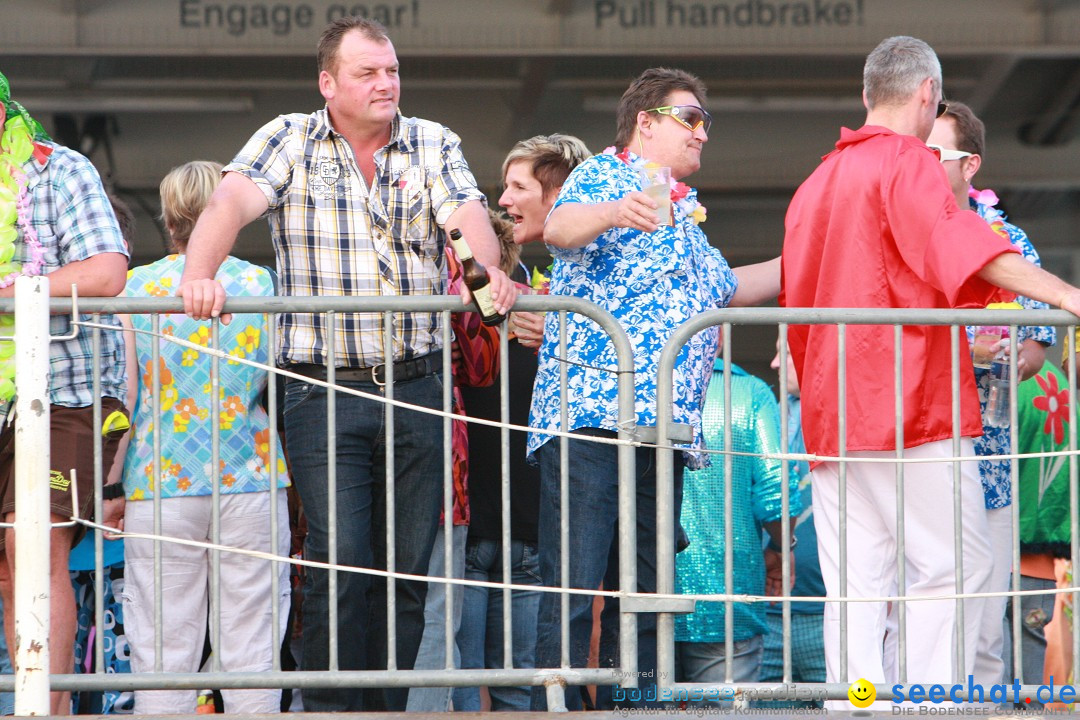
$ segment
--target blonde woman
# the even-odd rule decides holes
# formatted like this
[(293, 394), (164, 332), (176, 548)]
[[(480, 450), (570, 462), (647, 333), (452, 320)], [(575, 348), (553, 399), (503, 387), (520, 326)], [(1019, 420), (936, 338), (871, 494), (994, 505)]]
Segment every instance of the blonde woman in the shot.
[[(177, 313), (160, 317), (160, 335), (151, 335), (152, 315), (131, 316), (134, 338), (127, 343), (130, 396), (138, 399), (134, 411), (134, 434), (126, 456), (123, 480), (126, 497), (125, 529), (132, 532), (154, 532), (154, 494), (161, 492), (161, 533), (171, 538), (212, 541), (213, 484), (220, 490), (220, 544), (287, 555), (289, 539), (286, 492), (277, 492), (277, 548), (271, 546), (271, 482), (269, 422), (259, 399), (268, 382), (268, 372), (250, 365), (223, 360), (219, 362), (218, 428), (212, 427), (211, 356), (171, 341), (175, 338), (210, 347), (211, 325)], [(212, 648), (225, 671), (271, 670), (273, 645), (280, 643), (289, 607), (288, 566), (223, 551), (220, 555), (220, 601), (210, 612), (220, 619), (220, 647)], [(199, 671), (210, 603), (211, 555), (208, 550), (167, 542), (160, 543), (162, 582), (162, 671), (186, 673)], [(220, 178), (221, 164), (198, 160), (173, 169), (161, 183), (162, 218), (176, 252), (131, 272), (125, 289), (128, 297), (172, 296), (183, 272), (188, 237)], [(130, 539), (126, 542), (125, 616), (133, 672), (155, 671), (154, 541)], [(218, 347), (229, 355), (268, 364), (266, 316), (236, 313), (229, 325), (220, 326)], [(267, 269), (228, 256), (216, 275), (231, 296), (274, 295), (273, 278)], [(195, 690), (136, 691), (136, 714), (194, 713), (196, 704)], [(227, 713), (278, 713), (280, 689), (223, 690)], [(152, 350), (158, 347), (159, 398), (152, 397)], [(278, 445), (276, 476), (279, 489), (290, 484)], [(216, 430), (219, 443), (218, 468), (212, 466), (212, 436)], [(160, 457), (154, 457), (154, 424), (160, 426)], [(280, 627), (272, 630), (272, 602), (278, 602)], [(278, 598), (272, 598), (272, 575), (276, 571), (279, 577)], [(161, 473), (155, 479), (155, 460)]]

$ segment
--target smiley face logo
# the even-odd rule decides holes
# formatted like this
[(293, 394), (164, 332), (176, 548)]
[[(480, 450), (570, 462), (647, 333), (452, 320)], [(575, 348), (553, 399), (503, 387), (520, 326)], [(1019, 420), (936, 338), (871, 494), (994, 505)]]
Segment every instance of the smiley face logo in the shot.
[(860, 678), (849, 687), (848, 696), (851, 703), (858, 708), (866, 708), (876, 700), (876, 690), (873, 684), (866, 680)]

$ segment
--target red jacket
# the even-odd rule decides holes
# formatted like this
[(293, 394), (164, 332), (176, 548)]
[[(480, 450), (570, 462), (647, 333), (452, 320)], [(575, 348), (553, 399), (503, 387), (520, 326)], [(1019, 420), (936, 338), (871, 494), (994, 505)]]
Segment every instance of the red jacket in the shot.
[[(981, 307), (1008, 296), (976, 275), (993, 257), (1016, 250), (973, 212), (958, 207), (941, 164), (921, 140), (880, 127), (866, 126), (854, 132), (844, 128), (835, 149), (797, 190), (786, 215), (780, 305), (787, 307), (842, 308), (944, 308)], [(847, 450), (895, 450), (894, 347), (892, 326), (848, 325), (847, 330)], [(905, 326), (903, 332), (904, 375), (903, 380), (904, 442), (905, 448), (952, 437), (950, 328), (946, 326)], [(801, 386), (805, 444), (811, 454), (838, 455), (838, 355), (836, 326), (791, 326), (788, 339)], [(967, 343), (962, 343), (959, 355), (961, 391), (961, 436), (980, 436), (982, 425)]]

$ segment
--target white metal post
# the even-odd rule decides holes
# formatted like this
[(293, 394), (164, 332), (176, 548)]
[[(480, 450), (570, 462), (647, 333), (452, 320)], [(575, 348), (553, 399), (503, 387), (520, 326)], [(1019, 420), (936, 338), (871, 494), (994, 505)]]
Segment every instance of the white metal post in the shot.
[(15, 530), (15, 640), (16, 672), (15, 715), (47, 715), (50, 710), (49, 644), (50, 610), (50, 424), (48, 383), (49, 379), (49, 280), (45, 277), (19, 277), (15, 284), (16, 391), (15, 472), (17, 519)]

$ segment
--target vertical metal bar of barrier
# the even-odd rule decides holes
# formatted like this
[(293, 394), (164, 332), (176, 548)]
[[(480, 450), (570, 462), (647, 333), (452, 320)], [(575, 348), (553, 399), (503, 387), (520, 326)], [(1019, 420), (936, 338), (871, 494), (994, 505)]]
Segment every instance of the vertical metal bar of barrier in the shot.
[[(964, 591), (963, 527), (962, 518), (962, 466), (959, 459), (961, 455), (961, 427), (959, 341), (959, 326), (954, 324), (950, 327), (952, 426), (953, 426), (952, 451), (954, 459), (952, 463), (953, 479), (954, 552), (956, 564), (955, 582), (956, 592), (961, 595)], [(965, 666), (965, 657), (964, 600), (956, 599), (956, 661), (953, 680), (958, 682), (962, 680)]]
[(222, 472), (220, 456), (221, 405), (223, 401), (220, 372), (220, 359), (217, 352), (220, 348), (220, 320), (214, 317), (211, 321), (211, 363), (210, 374), (211, 396), (211, 410), (210, 414), (212, 438), (211, 445), (211, 541), (215, 547), (210, 552), (209, 607), (211, 658), (211, 668), (213, 672), (219, 672), (221, 659), (221, 565), (220, 550), (216, 547), (221, 543), (221, 492)]
[[(1080, 416), (1077, 406), (1078, 393), (1077, 388), (1076, 334), (1077, 326), (1071, 325), (1067, 328), (1069, 335), (1069, 406), (1070, 410), (1069, 425), (1069, 477), (1070, 527), (1074, 529), (1071, 533), (1071, 562), (1072, 586), (1077, 587), (1078, 568), (1080, 570), (1080, 534), (1077, 530), (1080, 526), (1080, 492), (1078, 488), (1078, 461), (1076, 453), (1078, 448), (1077, 421)], [(1074, 620), (1072, 624), (1072, 658), (1080, 658), (1080, 622)], [(1080, 606), (1080, 592), (1074, 591), (1071, 595), (1072, 606), (1074, 615)]]
[(149, 339), (151, 344), (151, 382), (153, 425), (152, 430), (153, 452), (153, 478), (151, 482), (153, 510), (153, 531), (156, 538), (153, 542), (154, 582), (155, 652), (154, 671), (159, 673), (163, 671), (163, 635), (164, 628), (162, 587), (163, 581), (161, 537), (162, 532), (161, 495), (160, 488), (162, 483), (161, 450), (161, 435), (162, 405), (160, 355), (161, 314), (155, 311), (151, 316), (152, 333)]
[[(785, 549), (781, 557), (781, 613), (783, 638), (790, 638), (790, 600), (792, 585), (792, 538), (794, 531), (791, 509), (790, 478), (789, 460), (785, 457), (781, 462), (781, 515), (780, 519), (781, 547)], [(781, 451), (785, 455), (789, 452), (788, 443), (787, 412), (786, 357), (780, 365), (784, 379), (780, 383)], [(782, 664), (787, 659), (786, 667), (790, 670), (790, 641), (784, 641), (782, 645)], [(796, 484), (797, 491), (801, 496), (801, 490)], [(789, 676), (783, 673), (784, 679)]]
[[(1014, 592), (1019, 591), (1021, 578), (1020, 568), (1019, 523), (1019, 458), (1015, 458), (1010, 461), (1010, 496), (1012, 500), (1010, 507), (1011, 541), (1011, 550), (1010, 557), (1014, 570), (1011, 574), (1011, 585)], [(1010, 424), (1010, 455), (1018, 455), (1018, 408), (1017, 403), (1019, 378), (1017, 365), (1019, 349), (1017, 340), (1018, 326), (1010, 326), (1010, 383), (1009, 402)], [(1012, 615), (1011, 630), (1014, 649), (1021, 647), (1022, 637), (1022, 596), (1015, 595), (1007, 600), (1012, 604)], [(1023, 680), (1023, 652), (1013, 651), (1013, 665), (1014, 677)]]
[[(452, 441), (453, 420), (448, 416), (443, 417), (443, 460), (444, 468), (443, 477), (444, 493), (443, 497), (444, 577), (448, 579), (453, 576), (454, 560), (454, 503)], [(452, 338), (449, 311), (443, 311), (441, 315), (442, 327), (442, 365), (444, 378), (442, 403), (444, 412), (450, 413), (452, 409), (453, 373), (451, 362), (451, 350)], [(445, 582), (442, 587), (444, 595), (444, 669), (454, 670), (454, 634), (453, 585)], [(429, 597), (432, 590), (432, 586), (429, 582), (428, 589)]]
[[(101, 345), (100, 314), (96, 313), (91, 317), (94, 324), (91, 337), (92, 357), (91, 356), (93, 406), (94, 448), (94, 497), (93, 508), (94, 520), (100, 524), (104, 518), (102, 488), (106, 479), (103, 475), (103, 461), (102, 434), (103, 426), (101, 402)], [(104, 566), (103, 562), (104, 538), (101, 530), (94, 528), (94, 565), (93, 588), (95, 604), (94, 609), (95, 628), (104, 628)], [(104, 642), (95, 642), (94, 646), (95, 674), (104, 674)], [(114, 458), (114, 462), (124, 462), (119, 458)]]
[[(781, 451), (785, 456), (781, 463), (782, 503), (782, 523), (790, 523), (790, 500), (788, 490), (790, 479), (792, 459), (785, 457), (790, 451), (789, 405), (788, 398), (788, 356), (789, 350), (787, 342), (788, 323), (778, 323), (778, 347), (777, 345), (780, 404), (780, 439)], [(786, 557), (782, 569), (782, 638), (782, 683), (792, 683), (791, 632), (791, 606), (790, 567)], [(785, 534), (784, 541), (790, 546), (790, 540)]]
[(839, 580), (841, 600), (839, 609), (840, 613), (839, 641), (841, 650), (840, 663), (840, 678), (844, 679), (848, 677), (849, 652), (848, 643), (848, 600), (847, 565), (848, 561), (847, 544), (847, 483), (846, 428), (847, 421), (846, 406), (846, 324), (837, 324), (838, 361), (838, 449), (839, 463), (838, 467), (839, 479), (838, 495), (839, 529), (839, 555), (840, 559)]
[[(675, 594), (674, 536), (675, 530), (674, 505), (674, 453), (681, 450), (672, 447), (673, 405), (673, 379), (676, 356), (680, 329), (666, 342), (657, 367), (656, 392), (657, 409), (656, 494), (657, 527), (656, 538), (656, 593), (663, 595)], [(674, 615), (670, 612), (658, 612), (656, 634), (658, 686), (665, 687), (674, 684), (675, 672), (674, 636)], [(627, 671), (627, 659), (624, 653), (622, 670)], [(633, 518), (637, 515), (632, 513), (621, 517)], [(636, 664), (630, 669), (637, 670)]]
[[(509, 338), (508, 323), (504, 323), (500, 328), (500, 340), (499, 347), (500, 369), (499, 377), (500, 419), (502, 425), (499, 429), (501, 458), (500, 475), (500, 506), (501, 524), (500, 528), (502, 581), (509, 584), (512, 580), (511, 535), (511, 522), (510, 431), (508, 425), (510, 421), (509, 406), (510, 387), (509, 382)], [(503, 668), (513, 669), (512, 590), (504, 587), (501, 591), (503, 602), (502, 626), (503, 630)]]
[[(569, 575), (570, 559), (568, 554), (570, 529), (569, 504), (569, 458), (568, 437), (560, 436), (560, 525), (559, 530), (560, 556), (560, 587), (565, 590), (569, 588)], [(560, 397), (560, 430), (565, 432), (569, 429), (568, 394), (567, 339), (567, 316), (565, 311), (560, 311), (559, 316)], [(570, 596), (563, 592), (560, 596), (560, 667), (570, 668), (569, 627)]]
[(326, 356), (327, 398), (327, 507), (328, 529), (328, 593), (329, 597), (328, 616), (330, 631), (328, 641), (328, 668), (331, 672), (339, 670), (339, 601), (337, 564), (338, 560), (337, 466), (336, 457), (336, 379), (337, 317), (335, 311), (327, 311), (325, 325), (327, 329)]
[[(278, 426), (277, 419), (277, 375), (267, 370), (267, 408), (269, 428), (268, 441), (268, 453), (270, 488), (270, 526), (271, 554), (279, 555), (280, 539), (280, 524), (278, 501), (279, 493), (283, 491), (278, 487), (279, 477), (277, 469)], [(281, 608), (280, 567), (277, 562), (271, 562), (268, 567), (271, 574), (271, 610), (272, 626), (275, 640), (272, 644), (272, 671), (281, 671), (282, 627), (280, 613)], [(269, 313), (263, 313), (263, 324), (266, 333), (267, 355), (267, 363), (272, 366), (276, 363), (276, 316)]]
[[(635, 366), (632, 353), (619, 352), (619, 339), (609, 332), (609, 336), (619, 359), (618, 392), (618, 499), (619, 590), (624, 593), (638, 591), (637, 557), (638, 551), (637, 522), (637, 484), (635, 448), (629, 444), (635, 435), (634, 428), (636, 424), (634, 370)], [(672, 455), (670, 451), (661, 452), (657, 450), (656, 496), (657, 530), (654, 546), (657, 562), (657, 579), (663, 578), (664, 585), (657, 585), (656, 593), (674, 592), (674, 529), (672, 525), (672, 491), (669, 483), (666, 492), (662, 492), (661, 472), (670, 474), (672, 467)], [(624, 678), (630, 677), (629, 687), (638, 687), (638, 631), (637, 615), (620, 603), (620, 664)], [(658, 687), (673, 680), (673, 673), (653, 679)], [(657, 445), (666, 445), (668, 441), (658, 434)], [(666, 617), (662, 614), (658, 614), (658, 621)], [(629, 350), (628, 342), (624, 347)]]
[[(896, 492), (897, 507), (896, 512), (897, 529), (896, 534), (897, 556), (897, 587), (898, 595), (906, 595), (906, 533), (904, 479), (905, 466), (903, 461), (905, 445), (903, 387), (903, 326), (898, 324), (894, 326), (894, 386), (895, 400), (894, 405), (896, 430), (895, 441), (897, 461), (895, 470), (897, 483)], [(907, 648), (906, 601), (899, 601), (897, 609), (897, 663), (899, 678), (902, 683), (907, 682)]]
[[(723, 383), (723, 448), (725, 452), (723, 458), (723, 479), (724, 565), (724, 583), (725, 593), (730, 596), (734, 594), (733, 506), (732, 403), (732, 391), (730, 359), (731, 323), (722, 323)], [(734, 602), (730, 598), (724, 602), (725, 616), (725, 637), (724, 641), (725, 663), (725, 683), (733, 683), (734, 633)]]
[(396, 580), (393, 574), (396, 570), (396, 465), (395, 458), (396, 446), (395, 419), (396, 413), (392, 401), (395, 395), (394, 376), (393, 312), (384, 312), (383, 317), (383, 326), (384, 332), (383, 345), (385, 380), (384, 393), (387, 400), (385, 407), (386, 425), (385, 429), (386, 443), (385, 459), (386, 481), (385, 497), (386, 511), (386, 568), (389, 573), (386, 580), (387, 586), (387, 626), (386, 630), (387, 670), (397, 670), (396, 625)]
[(49, 280), (44, 276), (17, 278), (15, 282), (15, 365), (16, 369), (15, 484), (16, 504), (20, 511), (15, 527), (15, 608), (14, 636), (15, 640), (15, 715), (47, 715), (50, 710), (50, 583), (49, 578), (50, 540), (49, 477), (50, 472), (49, 317)]

